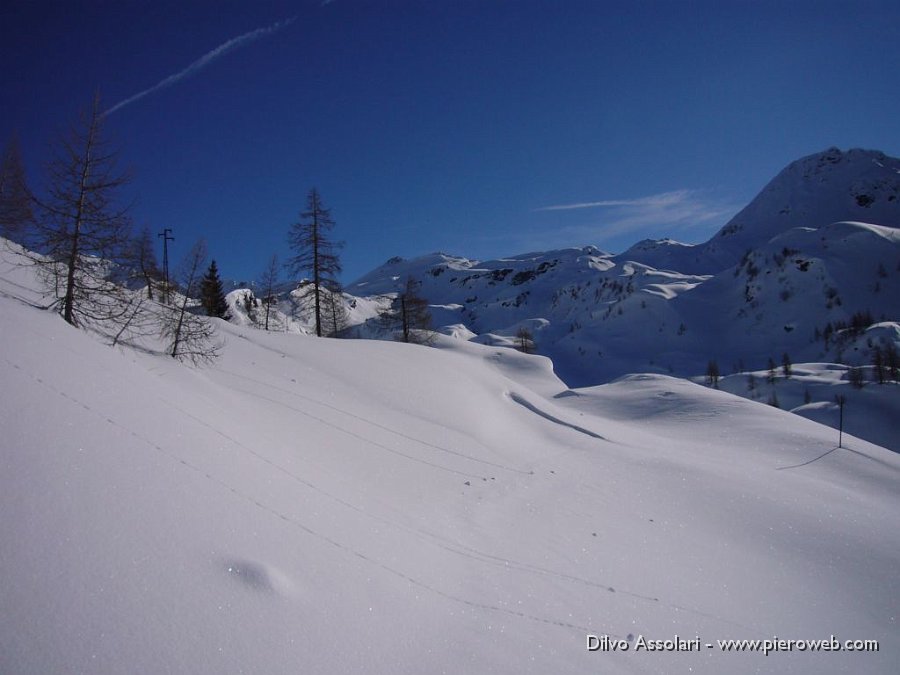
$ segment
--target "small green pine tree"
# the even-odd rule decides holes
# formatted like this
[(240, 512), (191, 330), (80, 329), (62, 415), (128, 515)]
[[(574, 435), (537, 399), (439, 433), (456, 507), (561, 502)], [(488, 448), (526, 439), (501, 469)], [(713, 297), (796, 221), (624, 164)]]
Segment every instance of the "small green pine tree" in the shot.
[(201, 282), (200, 290), (201, 302), (208, 316), (221, 318), (225, 319), (229, 319), (229, 310), (225, 297), (223, 285), (218, 272), (216, 261), (212, 260), (208, 269)]

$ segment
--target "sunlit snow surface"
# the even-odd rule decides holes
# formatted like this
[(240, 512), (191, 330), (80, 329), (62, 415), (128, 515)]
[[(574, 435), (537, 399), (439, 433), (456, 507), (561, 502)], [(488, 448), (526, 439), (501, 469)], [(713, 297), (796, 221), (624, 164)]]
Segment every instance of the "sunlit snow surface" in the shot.
[[(217, 364), (197, 371), (157, 354), (112, 348), (41, 309), (28, 271), (12, 269), (6, 257), (0, 272), (0, 426), (0, 673), (68, 673), (660, 673), (683, 672), (895, 673), (900, 646), (898, 570), (900, 566), (900, 456), (846, 435), (838, 451), (834, 430), (765, 405), (662, 375), (630, 376), (604, 386), (570, 391), (554, 376), (549, 360), (441, 336), (437, 349), (379, 341), (319, 339), (216, 322), (225, 346)], [(587, 652), (587, 633), (626, 639), (724, 638), (878, 639), (879, 653), (683, 653)]]

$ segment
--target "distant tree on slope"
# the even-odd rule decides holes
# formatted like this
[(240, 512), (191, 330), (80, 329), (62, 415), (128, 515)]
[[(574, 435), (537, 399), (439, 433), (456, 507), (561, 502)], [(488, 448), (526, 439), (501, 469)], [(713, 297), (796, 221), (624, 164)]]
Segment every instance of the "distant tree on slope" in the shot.
[(277, 303), (277, 298), (275, 294), (275, 288), (278, 282), (279, 274), (279, 265), (277, 256), (273, 255), (260, 277), (259, 286), (261, 294), (261, 301), (265, 310), (264, 315), (264, 329), (268, 331), (269, 327), (270, 313), (271, 307)]
[(338, 337), (342, 336), (348, 325), (348, 315), (343, 300), (343, 290), (338, 282), (332, 282), (327, 285), (326, 292), (323, 297), (323, 314), (326, 325), (326, 333), (331, 337)]
[(15, 241), (21, 241), (25, 230), (33, 221), (34, 217), (31, 199), (26, 181), (24, 166), (22, 161), (17, 138), (14, 136), (7, 145), (0, 161), (0, 235)]
[(529, 329), (523, 326), (518, 329), (516, 336), (518, 350), (526, 354), (534, 353), (535, 345), (533, 335)]
[(149, 229), (145, 227), (133, 243), (130, 255), (132, 264), (137, 275), (146, 286), (148, 300), (154, 300), (153, 290), (163, 283), (163, 275), (158, 264), (154, 248), (154, 241)]
[(386, 310), (381, 313), (380, 318), (383, 324), (390, 330), (394, 331), (398, 340), (409, 343), (430, 344), (434, 339), (428, 303), (423, 297), (419, 295), (420, 283), (409, 277), (402, 288)]
[(880, 346), (876, 344), (871, 348), (873, 371), (873, 380), (879, 384), (884, 384), (886, 372), (885, 367), (884, 356)]
[(891, 380), (897, 381), (900, 374), (900, 358), (898, 358), (898, 351), (892, 342), (889, 341), (885, 348), (884, 353), (885, 367), (886, 367)]
[(303, 288), (303, 296), (311, 299), (314, 312), (316, 335), (322, 337), (326, 332), (323, 304), (329, 287), (336, 284), (342, 268), (338, 253), (344, 244), (332, 240), (329, 234), (335, 225), (329, 210), (325, 207), (317, 190), (313, 187), (307, 198), (307, 210), (301, 214), (301, 219), (290, 227), (289, 244), (294, 254), (287, 262), (288, 270), (297, 275), (309, 275), (312, 281)]
[(204, 242), (200, 241), (193, 246), (184, 262), (179, 276), (181, 297), (172, 305), (161, 305), (162, 317), (162, 335), (168, 342), (167, 353), (174, 358), (198, 364), (210, 361), (217, 357), (220, 345), (214, 343), (215, 333), (214, 328), (208, 320), (189, 311), (189, 304), (199, 288), (201, 276), (200, 271), (205, 261), (206, 251)]
[(718, 383), (720, 376), (720, 370), (717, 361), (714, 359), (708, 362), (706, 373), (706, 382), (708, 386), (718, 389)]
[(216, 260), (212, 260), (205, 275), (202, 280), (200, 286), (201, 303), (205, 310), (208, 316), (226, 319), (229, 317), (229, 311), (224, 291), (223, 284), (219, 276)]
[(786, 379), (790, 378), (792, 374), (792, 364), (789, 355), (785, 352), (782, 357), (782, 368), (783, 374)]

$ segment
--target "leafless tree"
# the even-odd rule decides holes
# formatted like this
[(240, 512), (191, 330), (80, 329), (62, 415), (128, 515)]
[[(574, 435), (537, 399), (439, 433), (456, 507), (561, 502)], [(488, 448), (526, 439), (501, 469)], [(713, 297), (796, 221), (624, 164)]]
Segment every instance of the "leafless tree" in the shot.
[(259, 286), (261, 293), (261, 301), (265, 309), (264, 318), (264, 329), (268, 331), (269, 329), (270, 312), (272, 305), (277, 304), (277, 297), (275, 291), (276, 286), (278, 282), (280, 268), (277, 255), (273, 255), (260, 277)]
[(430, 344), (434, 339), (435, 335), (432, 329), (431, 318), (427, 300), (419, 295), (421, 283), (408, 276), (403, 287), (392, 301), (390, 307), (380, 314), (380, 318), (383, 324), (390, 330), (394, 331), (398, 340), (409, 343)]
[(153, 290), (163, 285), (163, 276), (158, 264), (154, 248), (154, 239), (149, 229), (145, 227), (133, 242), (130, 253), (131, 263), (137, 276), (146, 286), (148, 300), (154, 300)]
[(516, 336), (518, 343), (518, 350), (527, 354), (533, 353), (535, 349), (535, 345), (533, 335), (529, 329), (523, 326), (517, 330)]
[(720, 372), (717, 360), (713, 359), (708, 362), (706, 373), (706, 384), (714, 388), (718, 389), (718, 384), (720, 376)]
[(119, 344), (126, 344), (130, 346), (137, 346), (141, 339), (153, 334), (159, 326), (161, 316), (158, 309), (152, 301), (144, 297), (142, 293), (135, 293), (130, 296), (129, 301), (117, 324), (118, 329), (115, 334), (111, 335), (113, 347)]
[(327, 285), (326, 292), (323, 297), (323, 311), (329, 337), (341, 337), (344, 333), (348, 324), (348, 316), (343, 298), (343, 290), (337, 282), (332, 282)]
[(127, 177), (116, 170), (116, 158), (103, 138), (102, 116), (99, 97), (95, 97), (92, 105), (73, 128), (55, 144), (53, 158), (47, 166), (46, 193), (43, 197), (32, 195), (37, 214), (26, 241), (30, 261), (37, 265), (48, 288), (56, 297), (57, 306), (64, 319), (72, 325), (82, 325), (85, 321), (100, 329), (112, 327), (129, 314), (129, 305), (120, 275), (125, 268), (131, 223), (126, 208), (116, 204), (117, 193), (127, 182)]
[(188, 306), (197, 301), (191, 299), (198, 293), (206, 256), (206, 249), (204, 241), (199, 241), (193, 246), (181, 267), (179, 295), (173, 305), (159, 305), (162, 313), (162, 335), (168, 342), (167, 352), (174, 358), (189, 361), (197, 365), (209, 362), (216, 358), (221, 347), (220, 343), (215, 342), (215, 329), (209, 320), (190, 311)]
[(294, 254), (287, 262), (288, 269), (295, 275), (309, 275), (312, 281), (304, 287), (303, 296), (311, 296), (315, 320), (316, 334), (321, 337), (326, 331), (324, 323), (323, 302), (330, 284), (336, 283), (341, 270), (341, 266), (338, 253), (342, 247), (342, 243), (333, 241), (330, 237), (330, 232), (335, 225), (329, 209), (325, 207), (317, 190), (313, 188), (307, 197), (307, 210), (301, 214), (301, 219), (290, 227), (289, 244)]
[(25, 230), (34, 220), (31, 200), (26, 180), (26, 176), (17, 137), (13, 136), (7, 144), (0, 162), (0, 235), (15, 241), (21, 241)]

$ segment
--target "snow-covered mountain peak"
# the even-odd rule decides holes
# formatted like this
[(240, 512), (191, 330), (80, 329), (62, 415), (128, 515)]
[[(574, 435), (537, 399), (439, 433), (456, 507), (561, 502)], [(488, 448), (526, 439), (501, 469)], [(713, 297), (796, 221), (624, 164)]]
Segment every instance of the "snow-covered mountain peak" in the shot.
[(900, 170), (900, 160), (888, 156), (881, 151), (856, 148), (843, 151), (836, 147), (832, 147), (824, 151), (801, 158), (793, 162), (787, 167), (786, 171), (800, 176), (805, 179), (816, 178), (823, 180), (833, 176), (840, 176), (840, 172), (849, 171), (856, 174), (875, 166), (874, 172), (885, 171), (897, 174)]
[(900, 227), (900, 159), (890, 157), (879, 151), (856, 149), (845, 151), (831, 149), (796, 160), (779, 173), (746, 207), (735, 216), (711, 239), (702, 246), (702, 260), (711, 267), (708, 271), (717, 271), (730, 267), (748, 250), (762, 245), (778, 234), (797, 227), (819, 228), (837, 221), (855, 221), (872, 222), (891, 227)]

